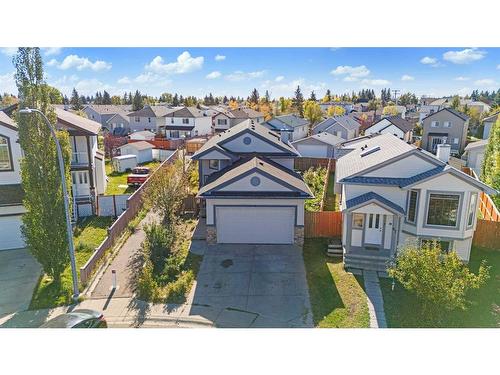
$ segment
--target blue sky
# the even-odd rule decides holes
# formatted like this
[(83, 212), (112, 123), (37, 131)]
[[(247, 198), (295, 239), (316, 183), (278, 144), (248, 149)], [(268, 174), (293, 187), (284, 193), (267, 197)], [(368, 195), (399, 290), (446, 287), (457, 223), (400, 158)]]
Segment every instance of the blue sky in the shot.
[[(334, 93), (341, 93), (364, 88), (374, 89), (377, 94), (385, 87), (413, 92), (419, 95), (433, 95), (468, 94), (474, 89), (494, 91), (500, 87), (500, 48), (463, 48), (46, 48), (42, 49), (48, 83), (58, 88), (68, 96), (74, 86), (81, 94), (90, 95), (98, 91), (106, 90), (112, 94), (120, 94), (138, 89), (145, 94), (157, 96), (163, 92), (177, 92), (185, 96), (190, 95), (201, 97), (211, 92), (215, 95), (247, 96), (255, 86), (262, 95), (267, 88), (273, 97), (290, 96), (299, 84), (307, 97), (313, 89), (319, 97), (329, 88)], [(0, 48), (0, 92), (17, 92), (13, 81), (12, 48)]]

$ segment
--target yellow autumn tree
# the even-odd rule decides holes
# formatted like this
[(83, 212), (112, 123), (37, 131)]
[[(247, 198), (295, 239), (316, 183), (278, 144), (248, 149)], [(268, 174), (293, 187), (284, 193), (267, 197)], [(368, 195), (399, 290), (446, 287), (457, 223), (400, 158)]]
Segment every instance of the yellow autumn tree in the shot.
[(341, 116), (345, 114), (345, 110), (343, 107), (339, 106), (330, 106), (327, 110), (327, 116), (330, 117), (337, 116)]
[(383, 115), (389, 115), (394, 116), (398, 114), (398, 111), (396, 106), (394, 105), (390, 105), (383, 108)]

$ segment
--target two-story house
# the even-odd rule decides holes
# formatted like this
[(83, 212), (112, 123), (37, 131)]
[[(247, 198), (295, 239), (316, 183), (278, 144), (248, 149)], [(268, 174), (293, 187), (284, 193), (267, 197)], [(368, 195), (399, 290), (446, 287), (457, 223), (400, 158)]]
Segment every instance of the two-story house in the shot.
[(443, 251), (455, 251), (464, 262), (469, 260), (480, 193), (497, 194), (495, 190), (451, 166), (447, 162), (450, 152), (448, 145), (440, 145), (437, 157), (421, 149), (402, 141), (390, 134), (381, 134), (349, 141), (344, 146), (346, 153), (337, 160), (335, 178), (335, 192), (341, 195), (340, 204), (343, 215), (343, 227), (342, 238), (345, 266), (349, 268), (368, 269), (385, 271), (388, 261), (396, 256), (399, 249), (406, 244), (431, 240), (439, 240)]
[(423, 130), (421, 147), (429, 152), (436, 153), (437, 145), (446, 143), (451, 145), (451, 151), (452, 155), (461, 155), (467, 142), (467, 137), (469, 122), (469, 116), (450, 108), (444, 108), (431, 114), (422, 120), (422, 126)]
[(163, 116), (164, 124), (158, 127), (158, 132), (168, 138), (172, 139), (187, 138), (197, 136), (212, 134), (212, 117), (208, 116), (205, 112), (200, 110), (195, 107), (184, 107), (172, 110)]
[[(132, 105), (104, 105), (91, 104), (84, 106), (83, 111), (88, 118), (101, 124), (103, 131), (113, 132), (117, 128), (122, 128), (129, 131), (129, 119), (127, 115), (132, 109)], [(55, 106), (60, 108), (62, 106)]]
[(212, 117), (212, 123), (213, 129), (215, 133), (219, 132), (224, 131), (240, 123), (249, 119), (255, 123), (262, 123), (264, 120), (264, 115), (260, 112), (254, 110), (250, 108), (240, 108), (232, 110), (221, 110), (219, 109)]
[(407, 142), (412, 141), (414, 124), (409, 121), (398, 116), (391, 116), (382, 119), (365, 129), (365, 135), (373, 134), (377, 133), (384, 134), (386, 133), (391, 134)]
[(313, 129), (312, 133), (315, 134), (326, 132), (337, 136), (346, 140), (349, 140), (358, 136), (360, 131), (360, 123), (356, 121), (355, 117), (348, 115), (344, 115), (340, 116), (336, 116), (328, 118), (321, 122), (316, 125)]
[(294, 160), (298, 153), (290, 143), (281, 140), (280, 135), (259, 124), (252, 124), (250, 119), (222, 133), (213, 136), (191, 157), (198, 162), (200, 187), (198, 195), (204, 202), (206, 217), (207, 243), (291, 244), (302, 245), (304, 236), (304, 200), (312, 197), (312, 193), (299, 174), (293, 170)]
[(299, 140), (308, 136), (310, 125), (309, 121), (294, 114), (289, 114), (287, 115), (277, 116), (268, 121), (262, 124), (271, 130), (281, 135), (283, 140), (293, 142)]
[(127, 116), (129, 119), (129, 123), (130, 131), (132, 132), (148, 130), (156, 133), (160, 130), (164, 128), (165, 124), (165, 115), (176, 110), (166, 106), (160, 105), (157, 106), (153, 105), (145, 105), (142, 109), (128, 113)]
[(22, 154), (21, 148), (18, 139), (18, 130), (17, 125), (9, 116), (0, 110), (0, 251), (10, 249), (21, 248), (25, 246), (23, 238), (21, 233), (22, 215), (26, 212), (22, 202), (24, 194), (21, 184), (20, 165)]

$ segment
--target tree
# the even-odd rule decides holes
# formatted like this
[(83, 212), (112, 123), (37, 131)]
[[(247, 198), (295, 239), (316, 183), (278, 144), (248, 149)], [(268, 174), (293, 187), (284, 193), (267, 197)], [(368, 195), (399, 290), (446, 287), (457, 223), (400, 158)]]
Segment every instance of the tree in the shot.
[(179, 106), (180, 104), (179, 98), (177, 93), (175, 93), (172, 99), (172, 105), (175, 107)]
[[(56, 282), (60, 282), (60, 276), (69, 263), (69, 257), (65, 213), (60, 174), (55, 143), (48, 128), (39, 114), (26, 115), (17, 113), (17, 119), (19, 140), (24, 156), (21, 160), (21, 176), (24, 193), (23, 204), (26, 210), (22, 217), (22, 223), (21, 230), (28, 249), (42, 266), (44, 272)], [(56, 116), (50, 104), (49, 90), (44, 80), (42, 59), (39, 48), (19, 48), (13, 60), (16, 71), (15, 80), (19, 91), (20, 107), (36, 108), (43, 112), (54, 125), (56, 121)], [(63, 130), (56, 133), (62, 147), (67, 187), (71, 186), (70, 179), (70, 167), (71, 151), (68, 132)]]
[(14, 96), (10, 94), (6, 93), (5, 92), (3, 96), (1, 99), (0, 104), (0, 108), (7, 107), (18, 102), (18, 99)]
[(75, 88), (73, 88), (72, 95), (70, 101), (71, 107), (72, 109), (77, 111), (82, 109), (83, 108), (81, 102), (81, 100)]
[(230, 100), (228, 105), (231, 110), (234, 110), (238, 108), (239, 106), (238, 102), (237, 101), (233, 99), (234, 100)]
[(136, 111), (142, 109), (144, 106), (143, 102), (143, 98), (141, 94), (137, 89), (133, 97), (132, 104), (132, 111)]
[(297, 86), (297, 88), (295, 91), (293, 101), (292, 99), (293, 106), (298, 113), (300, 117), (303, 117), (304, 113), (303, 109), (303, 105), (304, 99), (302, 93), (300, 89), (300, 86)]
[(383, 115), (385, 115), (394, 116), (398, 114), (398, 111), (396, 106), (394, 105), (389, 105), (383, 108)]
[(314, 91), (312, 91), (310, 95), (310, 96), (309, 100), (313, 101), (317, 101), (317, 99)]
[(454, 250), (444, 254), (438, 241), (428, 241), (420, 246), (416, 243), (408, 243), (400, 252), (394, 263), (388, 270), (389, 275), (394, 278), (406, 289), (415, 294), (422, 304), (423, 311), (428, 318), (438, 318), (442, 314), (452, 310), (465, 308), (467, 302), (466, 295), (469, 290), (480, 288), (489, 277), (489, 267), (483, 262), (480, 266), (477, 274), (472, 273), (460, 259)]
[(249, 103), (253, 104), (257, 104), (259, 101), (259, 97), (260, 97), (258, 92), (256, 88), (254, 88), (249, 98)]
[(327, 116), (330, 117), (337, 116), (341, 116), (345, 114), (345, 108), (341, 106), (329, 106), (327, 110)]
[(313, 128), (316, 123), (320, 121), (323, 117), (323, 114), (321, 108), (317, 102), (316, 104), (316, 101), (309, 100), (305, 102), (304, 107), (304, 118), (306, 118), (309, 122), (309, 133), (311, 133)]
[(63, 104), (63, 96), (61, 92), (56, 88), (48, 85), (46, 85), (46, 88), (49, 96), (49, 100), (51, 104)]
[(119, 105), (122, 104), (122, 99), (121, 97), (117, 95), (113, 95), (111, 98), (111, 104), (115, 105)]
[(106, 91), (104, 89), (102, 100), (102, 104), (108, 105), (112, 104), (111, 98), (110, 94)]
[(280, 97), (279, 100), (279, 107), (278, 105), (279, 113), (281, 114), (285, 114), (290, 113), (292, 105), (292, 100), (288, 98)]
[(264, 99), (265, 103), (270, 103), (271, 100), (270, 95), (267, 89), (265, 92), (265, 94)]
[(460, 99), (458, 95), (454, 96), (452, 100), (451, 107), (452, 108), (456, 110), (459, 110), (460, 106)]
[[(500, 115), (491, 130), (481, 169), (481, 179), (482, 181), (495, 189), (500, 190)], [(496, 205), (500, 207), (500, 195), (491, 196)]]
[(325, 103), (327, 103), (331, 101), (332, 99), (331, 93), (330, 89), (327, 89), (326, 93), (322, 100)]

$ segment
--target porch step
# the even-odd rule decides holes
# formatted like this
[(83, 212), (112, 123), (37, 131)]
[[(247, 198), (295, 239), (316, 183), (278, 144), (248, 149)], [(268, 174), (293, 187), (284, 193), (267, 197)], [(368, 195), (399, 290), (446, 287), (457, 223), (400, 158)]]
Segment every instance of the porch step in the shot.
[(329, 256), (342, 257), (343, 255), (343, 251), (342, 247), (338, 248), (334, 248), (328, 247), (327, 250), (327, 255)]
[(346, 255), (344, 258), (344, 267), (349, 269), (350, 268), (356, 269), (371, 270), (382, 272), (386, 272), (388, 266), (389, 258), (385, 257), (364, 255), (351, 254)]

